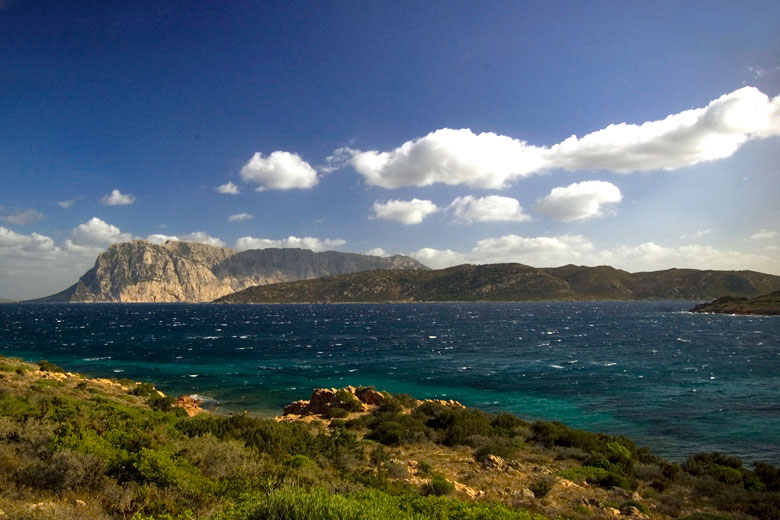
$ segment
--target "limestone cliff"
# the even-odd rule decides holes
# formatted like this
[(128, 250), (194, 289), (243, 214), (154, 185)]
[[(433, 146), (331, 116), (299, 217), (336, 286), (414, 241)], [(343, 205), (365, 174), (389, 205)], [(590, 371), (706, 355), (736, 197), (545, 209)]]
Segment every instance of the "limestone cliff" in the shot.
[(330, 275), (352, 273), (365, 270), (386, 269), (428, 269), (413, 258), (398, 256), (388, 258), (330, 251), (321, 253), (300, 249), (272, 249), (239, 251), (196, 243), (172, 241), (159, 245), (140, 240), (114, 244), (98, 257), (93, 268), (83, 275), (77, 283), (62, 292), (36, 301), (47, 302), (206, 302), (251, 286), (307, 279)]

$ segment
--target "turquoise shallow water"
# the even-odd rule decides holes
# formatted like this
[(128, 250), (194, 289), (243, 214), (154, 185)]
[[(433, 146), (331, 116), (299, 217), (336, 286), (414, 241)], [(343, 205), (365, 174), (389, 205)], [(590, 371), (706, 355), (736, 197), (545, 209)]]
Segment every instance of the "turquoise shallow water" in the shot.
[(308, 397), (312, 387), (372, 384), (392, 392), (406, 392), (419, 397), (447, 397), (491, 411), (506, 410), (524, 417), (560, 420), (575, 427), (629, 436), (665, 456), (677, 459), (698, 451), (724, 451), (747, 459), (780, 462), (780, 318), (700, 315), (684, 312), (693, 302), (564, 302), (556, 303), (500, 303), (380, 305), (273, 305), (243, 306), (160, 304), (0, 305), (0, 354), (33, 360), (47, 359), (72, 370), (94, 375), (152, 381), (170, 394), (198, 394), (212, 400), (211, 405), (227, 411), (247, 410), (276, 415), (287, 402)]

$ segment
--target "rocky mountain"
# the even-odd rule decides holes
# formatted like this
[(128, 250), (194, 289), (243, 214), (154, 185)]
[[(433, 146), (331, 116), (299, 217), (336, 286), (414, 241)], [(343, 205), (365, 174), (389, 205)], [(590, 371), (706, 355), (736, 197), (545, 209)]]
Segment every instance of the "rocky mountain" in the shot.
[(748, 297), (780, 289), (780, 277), (749, 271), (709, 271), (673, 269), (653, 272), (631, 273), (606, 266), (590, 267), (569, 265), (557, 268), (539, 269), (520, 264), (491, 264), (478, 266), (466, 264), (446, 269), (421, 271), (376, 271), (328, 277), (304, 281), (252, 287), (216, 300), (222, 303), (350, 302), (484, 301), (585, 300), (704, 300), (725, 294)]
[(318, 253), (301, 249), (271, 249), (239, 251), (196, 243), (172, 241), (159, 245), (140, 240), (114, 244), (98, 256), (94, 267), (82, 276), (76, 284), (61, 292), (35, 301), (40, 302), (206, 302), (252, 286), (379, 269), (398, 270), (424, 270), (428, 268), (411, 258), (403, 256), (381, 257), (330, 251)]
[(780, 291), (776, 291), (772, 293), (751, 298), (732, 296), (727, 296), (719, 298), (709, 303), (700, 304), (691, 309), (692, 312), (705, 313), (737, 314), (754, 315), (780, 315)]

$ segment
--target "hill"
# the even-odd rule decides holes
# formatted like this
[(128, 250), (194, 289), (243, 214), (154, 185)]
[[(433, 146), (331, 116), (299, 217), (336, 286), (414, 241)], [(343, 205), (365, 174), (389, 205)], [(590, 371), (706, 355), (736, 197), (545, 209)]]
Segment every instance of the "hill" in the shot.
[(330, 251), (317, 253), (302, 249), (272, 249), (240, 251), (196, 243), (172, 241), (159, 245), (140, 240), (130, 242), (114, 244), (98, 256), (94, 267), (82, 276), (76, 284), (56, 294), (32, 301), (37, 302), (204, 302), (252, 286), (379, 269), (428, 269), (414, 259), (402, 256), (382, 257)]
[(452, 401), (418, 400), (404, 394), (393, 395), (370, 388), (315, 389), (310, 400), (287, 405), (284, 417), (263, 419), (249, 414), (223, 415), (202, 413), (192, 417), (149, 383), (85, 378), (42, 360), (36, 365), (0, 356), (0, 517), (10, 520), (63, 519), (103, 520), (131, 518), (137, 520), (363, 519), (368, 520), (542, 520), (546, 518), (597, 519), (770, 519), (780, 513), (780, 474), (775, 466), (758, 462), (748, 469), (739, 459), (720, 454), (696, 454), (677, 464), (663, 459), (625, 437), (579, 431), (555, 422), (525, 420), (509, 414), (489, 414)]
[(604, 300), (697, 300), (710, 299), (723, 294), (748, 297), (774, 290), (780, 290), (780, 277), (749, 271), (704, 271), (689, 269), (673, 269), (654, 272), (630, 273), (607, 266), (591, 267), (569, 265), (557, 268), (535, 268), (520, 264), (501, 264), (473, 265), (465, 264), (445, 269), (421, 271), (374, 271), (295, 282), (252, 287), (216, 300), (221, 303), (388, 302), (467, 301)]
[(701, 313), (741, 314), (748, 315), (780, 315), (780, 290), (769, 294), (758, 296), (754, 298), (749, 298), (730, 296), (721, 297), (709, 303), (701, 304), (694, 307), (691, 311)]

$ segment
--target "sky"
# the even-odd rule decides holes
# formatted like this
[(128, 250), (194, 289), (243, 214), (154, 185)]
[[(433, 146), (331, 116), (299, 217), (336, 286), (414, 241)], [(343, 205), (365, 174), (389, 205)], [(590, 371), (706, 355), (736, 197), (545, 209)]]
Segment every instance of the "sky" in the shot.
[(518, 262), (537, 267), (607, 264), (633, 272), (673, 268), (752, 270), (780, 274), (780, 3), (773, 1), (515, 1), (159, 2), (0, 0), (0, 298), (21, 299), (45, 296), (72, 285), (110, 244), (135, 239), (196, 241), (238, 249), (291, 247), (384, 255), (407, 254), (434, 268), (466, 263)]

